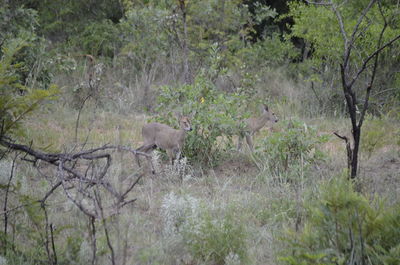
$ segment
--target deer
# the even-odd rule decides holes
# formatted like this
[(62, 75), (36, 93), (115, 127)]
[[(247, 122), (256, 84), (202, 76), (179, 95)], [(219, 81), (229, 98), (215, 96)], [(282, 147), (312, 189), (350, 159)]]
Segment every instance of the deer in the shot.
[(252, 139), (255, 133), (256, 133), (268, 123), (270, 123), (270, 129), (277, 121), (278, 123), (278, 119), (274, 113), (270, 111), (267, 105), (263, 105), (262, 112), (261, 116), (257, 117), (252, 117), (244, 120), (245, 125), (244, 129), (239, 136), (237, 150), (240, 151), (242, 144), (243, 138), (246, 138), (247, 145), (248, 145), (251, 152), (254, 152), (253, 141)]
[[(146, 124), (142, 127), (142, 136), (144, 140), (144, 144), (136, 150), (147, 153), (151, 153), (157, 147), (161, 149), (166, 151), (169, 159), (169, 162), (173, 165), (175, 159), (179, 159), (181, 155), (182, 149), (184, 145), (186, 134), (188, 131), (192, 131), (191, 123), (189, 117), (178, 114), (180, 129), (175, 129), (165, 124), (154, 122)], [(155, 170), (152, 164), (152, 173), (155, 174)], [(147, 158), (151, 164), (151, 158), (147, 157)]]

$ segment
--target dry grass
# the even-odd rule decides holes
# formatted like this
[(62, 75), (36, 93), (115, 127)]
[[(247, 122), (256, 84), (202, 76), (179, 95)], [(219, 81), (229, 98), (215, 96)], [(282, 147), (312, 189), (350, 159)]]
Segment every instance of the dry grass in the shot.
[[(162, 214), (162, 203), (164, 198), (172, 192), (178, 196), (190, 196), (197, 199), (208, 212), (217, 219), (230, 212), (235, 215), (236, 221), (245, 225), (247, 237), (246, 242), (251, 264), (277, 264), (277, 251), (280, 246), (278, 239), (285, 227), (294, 226), (301, 211), (305, 193), (317, 189), (320, 181), (341, 174), (345, 166), (345, 147), (342, 141), (333, 135), (322, 147), (328, 158), (325, 162), (315, 165), (302, 182), (296, 183), (277, 183), (269, 176), (257, 169), (249, 152), (227, 154), (218, 167), (206, 170), (187, 168), (183, 177), (181, 173), (174, 175), (172, 171), (168, 171), (164, 161), (160, 161), (161, 169), (157, 175), (146, 175), (131, 193), (131, 198), (138, 198), (134, 205), (125, 207), (119, 216), (108, 220), (111, 226), (111, 236), (117, 256), (118, 264), (203, 264), (191, 256), (180, 238), (170, 238), (163, 233), (165, 225)], [(87, 146), (100, 146), (104, 144), (118, 144), (136, 147), (141, 144), (141, 126), (146, 122), (147, 116), (138, 114), (124, 115), (88, 107), (81, 115), (78, 138), (78, 142), (87, 142)], [(27, 134), (25, 139), (34, 139), (33, 146), (40, 149), (44, 148), (48, 151), (59, 151), (68, 150), (73, 146), (77, 113), (69, 108), (52, 105), (38, 112), (26, 121)], [(400, 201), (400, 153), (399, 146), (392, 144), (386, 144), (367, 158), (361, 160), (360, 177), (364, 179), (364, 188), (366, 193), (387, 195), (391, 202)], [(87, 220), (79, 210), (69, 202), (61, 190), (51, 197), (49, 219), (58, 227), (65, 227), (56, 238), (56, 244), (61, 250), (66, 247), (66, 238), (77, 236), (83, 241), (79, 243), (81, 264), (90, 254)], [(45, 180), (30, 166), (23, 165), (18, 168), (18, 177), (15, 181), (22, 183), (21, 191), (37, 198), (44, 195), (54, 180)], [(139, 171), (131, 156), (115, 152), (113, 156), (113, 164), (107, 176), (116, 187), (122, 188), (131, 180), (133, 173)], [(305, 122), (316, 127), (320, 134), (330, 134), (334, 131), (344, 132), (349, 121), (343, 120), (312, 119)], [(106, 264), (108, 259), (104, 254), (107, 250), (103, 234), (99, 231), (98, 242), (99, 263)], [(277, 112), (281, 119), (289, 119), (293, 111), (276, 104)], [(263, 130), (255, 138), (256, 144), (273, 132)], [(387, 138), (395, 136), (400, 125), (391, 125)], [(17, 221), (26, 224), (30, 224), (25, 217)], [(32, 246), (33, 242), (26, 240), (26, 244)], [(52, 174), (44, 166), (43, 171)], [(284, 130), (278, 125), (276, 130)], [(16, 240), (25, 240), (21, 237)]]

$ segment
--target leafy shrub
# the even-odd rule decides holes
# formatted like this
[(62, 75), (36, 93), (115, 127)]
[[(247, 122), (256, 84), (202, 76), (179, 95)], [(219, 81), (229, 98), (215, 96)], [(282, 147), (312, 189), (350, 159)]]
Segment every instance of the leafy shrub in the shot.
[(188, 133), (186, 137), (185, 147), (183, 153), (192, 161), (196, 161), (207, 166), (214, 166), (218, 163), (221, 152), (226, 147), (225, 143), (231, 143), (232, 136), (238, 134), (240, 127), (237, 121), (241, 110), (239, 106), (241, 106), (246, 97), (239, 93), (228, 94), (217, 90), (211, 82), (206, 78), (204, 74), (200, 74), (192, 85), (184, 85), (176, 87), (165, 86), (161, 88), (160, 96), (158, 98), (159, 106), (157, 110), (160, 113), (164, 113), (163, 116), (158, 118), (162, 122), (173, 126), (176, 122), (173, 112), (178, 111), (186, 115), (190, 115), (193, 129), (193, 131)]
[(300, 264), (304, 265), (309, 264), (400, 264), (400, 204), (386, 206), (381, 198), (371, 201), (359, 193), (355, 192), (351, 181), (344, 177), (339, 177), (326, 182), (315, 196), (309, 200), (306, 210), (303, 227), (300, 232), (289, 230), (283, 240), (287, 245), (281, 254), (280, 260), (291, 265)]
[(235, 219), (233, 213), (229, 212), (221, 217), (213, 215), (210, 209), (201, 204), (201, 201), (189, 195), (181, 196), (170, 193), (164, 197), (162, 204), (162, 214), (164, 225), (164, 233), (169, 240), (174, 239), (180, 241), (180, 246), (184, 246), (185, 250), (196, 260), (213, 264), (243, 264), (248, 261), (246, 240), (247, 236), (244, 225)]
[(85, 27), (82, 33), (76, 37), (72, 39), (72, 45), (80, 48), (86, 53), (96, 56), (103, 56), (113, 58), (116, 52), (120, 47), (121, 43), (117, 41), (119, 36), (119, 32), (118, 27), (113, 24), (110, 20), (106, 19), (102, 21), (97, 21), (89, 24)]
[(32, 9), (21, 7), (14, 8), (7, 5), (0, 8), (0, 56), (7, 56), (9, 45), (15, 40), (23, 41), (25, 44), (20, 46), (17, 53), (14, 54), (12, 63), (19, 66), (14, 69), (14, 74), (18, 83), (29, 87), (33, 87), (48, 88), (52, 77), (50, 64), (52, 59), (48, 55), (47, 45), (45, 39), (37, 35), (38, 21), (37, 11)]
[(125, 59), (130, 60), (133, 70), (130, 74), (134, 75), (143, 71), (147, 71), (148, 66), (166, 55), (169, 48), (171, 48), (170, 43), (167, 37), (166, 27), (167, 19), (169, 15), (168, 11), (159, 7), (142, 6), (144, 7), (136, 7), (127, 11), (125, 18), (121, 20), (120, 26), (123, 44), (121, 52), (125, 56), (121, 59)]
[(256, 162), (260, 168), (270, 172), (274, 176), (288, 180), (288, 179), (293, 180), (296, 176), (292, 175), (304, 170), (313, 163), (320, 161), (324, 158), (324, 154), (319, 150), (318, 145), (328, 140), (325, 136), (317, 136), (317, 131), (313, 128), (308, 126), (304, 123), (297, 120), (291, 120), (293, 121), (283, 122), (283, 130), (274, 133), (268, 137), (264, 138), (260, 147), (257, 148), (255, 154)]
[(242, 56), (247, 65), (251, 65), (258, 68), (258, 70), (260, 66), (278, 66), (289, 63), (288, 62), (289, 59), (297, 57), (299, 52), (293, 46), (290, 42), (286, 42), (282, 41), (277, 33), (273, 33), (272, 35), (267, 37), (260, 41), (255, 43), (248, 48), (242, 50), (239, 55)]
[(232, 215), (227, 215), (221, 219), (213, 219), (209, 213), (204, 213), (200, 218), (191, 220), (191, 223), (185, 227), (184, 234), (184, 240), (191, 254), (197, 259), (214, 264), (224, 264), (228, 260), (240, 260), (243, 264), (247, 262), (246, 232), (244, 226), (236, 221)]
[(22, 130), (19, 129), (21, 120), (30, 112), (36, 108), (45, 100), (54, 98), (55, 94), (57, 93), (57, 89), (53, 86), (49, 89), (33, 89), (24, 85), (20, 75), (20, 69), (24, 66), (23, 62), (16, 61), (17, 57), (23, 49), (29, 45), (29, 39), (20, 37), (9, 39), (3, 43), (1, 47), (0, 68), (0, 95), (0, 122), (2, 125), (2, 134), (14, 135), (22, 134)]

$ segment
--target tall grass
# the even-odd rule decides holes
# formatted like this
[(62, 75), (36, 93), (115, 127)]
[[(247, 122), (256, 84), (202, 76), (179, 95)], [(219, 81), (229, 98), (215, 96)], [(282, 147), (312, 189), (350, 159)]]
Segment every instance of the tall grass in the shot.
[[(239, 154), (228, 148), (220, 159), (224, 159), (218, 168), (193, 168), (190, 163), (183, 161), (170, 168), (160, 156), (155, 156), (160, 169), (156, 175), (145, 175), (130, 194), (136, 202), (119, 210), (119, 214), (107, 218), (108, 229), (118, 264), (281, 264), (277, 258), (283, 249), (292, 251), (281, 239), (282, 231), (289, 228), (296, 232), (301, 231), (307, 216), (306, 207), (307, 194), (317, 194), (321, 188), (321, 183), (338, 175), (346, 166), (344, 145), (341, 140), (332, 136), (326, 141), (317, 141), (321, 135), (330, 135), (335, 130), (344, 130), (349, 122), (344, 118), (315, 118), (320, 109), (309, 104), (314, 100), (305, 85), (288, 81), (282, 73), (273, 72), (263, 77), (263, 81), (257, 84), (260, 94), (271, 100), (272, 107), (280, 119), (276, 133), (263, 131), (254, 138), (259, 153), (253, 154), (246, 152)], [(164, 78), (159, 75), (127, 78), (132, 72), (117, 73), (122, 68), (110, 66), (103, 78), (102, 102), (90, 101), (82, 108), (78, 130), (78, 143), (88, 146), (98, 146), (109, 143), (139, 147), (142, 140), (141, 127), (152, 114), (141, 114), (145, 103), (141, 102), (141, 85), (148, 82), (150, 94), (149, 101), (154, 108), (158, 84), (170, 82), (169, 77)], [(364, 143), (372, 148), (362, 150), (366, 162), (361, 164), (361, 176), (365, 178), (364, 193), (377, 195), (391, 194), (390, 204), (397, 202), (400, 184), (398, 180), (400, 155), (396, 139), (400, 126), (393, 121), (371, 120), (366, 122)], [(78, 110), (72, 104), (73, 84), (83, 79), (82, 70), (72, 73), (72, 79), (59, 75), (59, 81), (65, 94), (61, 95), (60, 101), (47, 105), (25, 122), (26, 133), (22, 141), (36, 148), (50, 152), (64, 152), (77, 148), (74, 138)], [(61, 188), (52, 195), (48, 207), (48, 218), (55, 228), (55, 246), (60, 264), (88, 264), (92, 252), (89, 220), (78, 208), (67, 199)], [(44, 233), (43, 222), (34, 223), (28, 213), (31, 209), (22, 208), (12, 214), (13, 225), (10, 234), (14, 236), (16, 247), (25, 255), (10, 251), (2, 257), (10, 264), (37, 264), (46, 260), (44, 248), (34, 251)], [(20, 205), (22, 195), (32, 198), (42, 198), (58, 178), (46, 165), (39, 163), (34, 167), (18, 160), (16, 175), (12, 183), (12, 193), (9, 199), (9, 208)], [(141, 171), (130, 154), (112, 152), (113, 164), (106, 176), (119, 190), (127, 186)], [(99, 264), (109, 264), (109, 251), (101, 222), (97, 221), (97, 260)], [(285, 164), (285, 150), (278, 149), (285, 144), (298, 148), (291, 164)], [(9, 161), (3, 159), (0, 165), (1, 185), (5, 185), (10, 171)], [(290, 120), (301, 120), (301, 124), (290, 131), (286, 126)], [(119, 92), (107, 100), (105, 95), (119, 86)], [(313, 159), (317, 149), (325, 154), (325, 159)], [(129, 80), (128, 84), (117, 83), (119, 79)], [(375, 144), (377, 132), (380, 140)], [(277, 169), (281, 174), (277, 182)], [(161, 65), (156, 69), (168, 69)], [(42, 212), (38, 211), (39, 217), (43, 218)]]

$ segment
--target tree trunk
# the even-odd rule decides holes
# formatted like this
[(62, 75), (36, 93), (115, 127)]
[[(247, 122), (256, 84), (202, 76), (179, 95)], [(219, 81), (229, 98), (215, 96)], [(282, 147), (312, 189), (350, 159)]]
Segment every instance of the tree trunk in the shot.
[(352, 152), (351, 163), (351, 173), (350, 175), (351, 179), (355, 179), (357, 177), (358, 161), (358, 154), (360, 141), (361, 129), (357, 125), (356, 128), (353, 128), (353, 133), (352, 131), (354, 142), (354, 144)]

